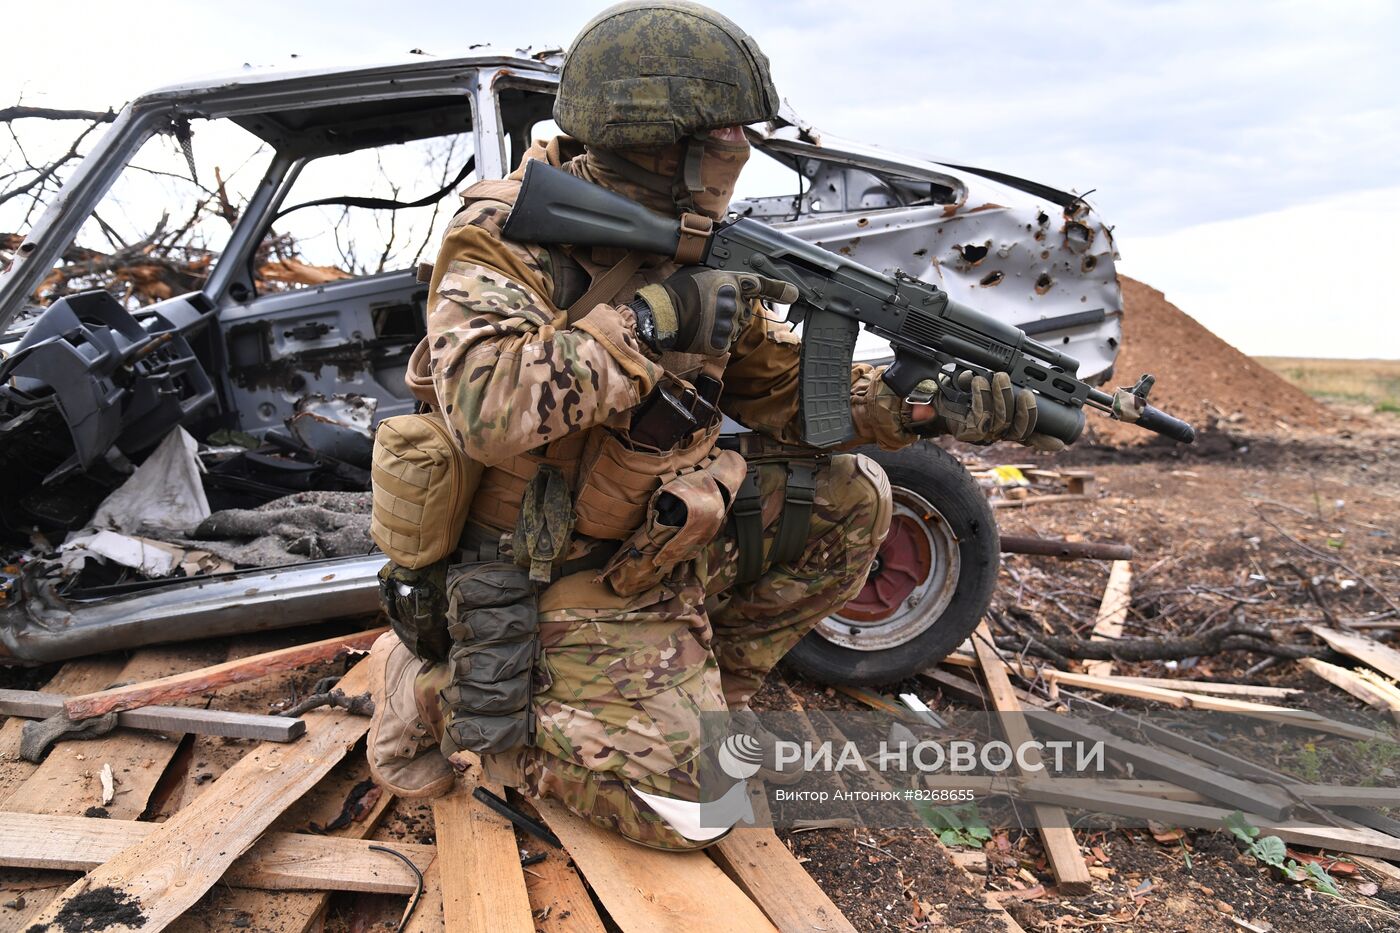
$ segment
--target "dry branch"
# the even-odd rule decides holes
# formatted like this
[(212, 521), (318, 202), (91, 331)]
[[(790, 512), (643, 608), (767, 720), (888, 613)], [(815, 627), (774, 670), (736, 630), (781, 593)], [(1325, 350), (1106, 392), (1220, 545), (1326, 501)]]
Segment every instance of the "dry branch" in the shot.
[(1290, 659), (1320, 656), (1328, 649), (1318, 647), (1307, 647), (1277, 642), (1268, 628), (1233, 620), (1199, 634), (1190, 636), (1143, 638), (1122, 638), (1115, 640), (1091, 641), (1052, 635), (1002, 636), (995, 640), (999, 648), (1053, 660), (1060, 659), (1130, 661), (1173, 660), (1218, 654), (1227, 651), (1248, 651)]

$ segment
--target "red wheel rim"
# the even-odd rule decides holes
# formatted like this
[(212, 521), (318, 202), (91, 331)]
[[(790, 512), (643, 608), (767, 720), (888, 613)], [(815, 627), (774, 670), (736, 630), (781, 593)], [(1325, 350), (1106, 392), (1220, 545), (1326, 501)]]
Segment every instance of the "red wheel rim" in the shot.
[(917, 519), (908, 515), (894, 515), (890, 529), (864, 586), (840, 611), (840, 616), (849, 621), (869, 623), (888, 619), (903, 607), (915, 589), (930, 577), (933, 558), (929, 540)]

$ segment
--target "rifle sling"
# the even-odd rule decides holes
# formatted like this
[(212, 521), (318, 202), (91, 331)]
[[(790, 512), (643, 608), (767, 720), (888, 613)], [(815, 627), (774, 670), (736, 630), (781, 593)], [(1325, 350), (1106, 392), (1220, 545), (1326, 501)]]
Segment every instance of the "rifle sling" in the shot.
[(567, 320), (571, 324), (582, 318), (598, 304), (612, 299), (616, 294), (636, 273), (640, 268), (644, 259), (644, 254), (637, 251), (629, 251), (617, 263), (595, 278), (585, 293), (567, 308)]

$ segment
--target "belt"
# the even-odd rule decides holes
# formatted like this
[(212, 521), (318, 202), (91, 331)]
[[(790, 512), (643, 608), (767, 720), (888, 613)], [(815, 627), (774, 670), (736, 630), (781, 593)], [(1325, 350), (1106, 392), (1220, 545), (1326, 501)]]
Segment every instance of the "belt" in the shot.
[[(468, 520), (458, 544), (464, 560), (492, 561), (512, 558), (511, 533), (498, 531)], [(560, 568), (556, 578), (584, 571), (602, 569), (621, 546), (621, 542), (576, 536), (574, 541), (587, 541), (587, 551), (579, 556), (565, 561)]]
[(759, 462), (773, 460), (825, 459), (829, 454), (825, 449), (808, 446), (784, 444), (755, 432), (721, 435), (718, 439), (716, 446), (722, 449), (735, 451), (741, 454), (748, 462)]

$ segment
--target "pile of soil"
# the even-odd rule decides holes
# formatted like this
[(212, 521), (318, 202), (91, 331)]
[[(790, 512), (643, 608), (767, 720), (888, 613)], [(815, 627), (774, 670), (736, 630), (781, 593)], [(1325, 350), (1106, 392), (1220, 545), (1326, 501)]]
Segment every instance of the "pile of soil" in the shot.
[[(1224, 341), (1167, 300), (1163, 293), (1131, 278), (1119, 276), (1124, 300), (1122, 345), (1115, 367), (1115, 384), (1131, 384), (1140, 374), (1151, 373), (1159, 378), (1150, 398), (1154, 405), (1204, 430), (1222, 430), (1251, 434), (1326, 430), (1336, 426), (1338, 415)], [(1100, 443), (1115, 445), (1148, 443), (1157, 436), (1130, 425), (1090, 416), (1091, 438)]]

